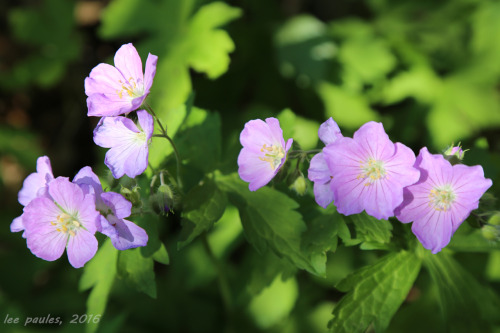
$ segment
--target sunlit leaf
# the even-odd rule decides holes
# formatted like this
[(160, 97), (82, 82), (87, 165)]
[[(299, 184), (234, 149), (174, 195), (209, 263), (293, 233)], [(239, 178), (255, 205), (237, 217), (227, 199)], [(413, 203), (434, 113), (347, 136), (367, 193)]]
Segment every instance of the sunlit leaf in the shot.
[(153, 264), (153, 258), (146, 258), (141, 253), (140, 248), (136, 248), (123, 251), (120, 251), (118, 258), (118, 276), (125, 279), (129, 283), (135, 287), (136, 289), (145, 293), (152, 298), (156, 298), (156, 286), (154, 269)]
[(329, 324), (329, 332), (365, 332), (371, 324), (377, 332), (383, 332), (388, 326), (391, 319), (405, 299), (420, 270), (421, 260), (410, 252), (402, 251), (387, 255), (379, 260), (374, 264), (363, 268), (342, 280), (336, 287), (341, 291), (348, 292), (336, 306), (333, 311), (333, 318)]

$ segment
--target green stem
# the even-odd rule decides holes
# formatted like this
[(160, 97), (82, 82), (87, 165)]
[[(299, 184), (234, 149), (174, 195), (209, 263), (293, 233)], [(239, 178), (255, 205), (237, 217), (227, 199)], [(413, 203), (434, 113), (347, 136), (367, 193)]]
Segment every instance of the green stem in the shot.
[(167, 139), (170, 143), (174, 151), (175, 157), (176, 157), (177, 179), (178, 185), (181, 190), (182, 188), (182, 183), (180, 175), (181, 168), (181, 164), (180, 161), (181, 161), (179, 153), (176, 146), (173, 141), (168, 135), (166, 130), (152, 108), (147, 103), (144, 105), (153, 117), (154, 117), (160, 128), (161, 133), (160, 135), (156, 134), (153, 135), (153, 137), (163, 137)]
[(222, 264), (215, 255), (212, 250), (208, 241), (207, 233), (203, 233), (201, 237), (202, 239), (203, 245), (211, 261), (215, 267), (217, 272), (221, 296), (227, 315), (229, 316), (232, 310), (232, 301), (231, 294), (227, 278)]

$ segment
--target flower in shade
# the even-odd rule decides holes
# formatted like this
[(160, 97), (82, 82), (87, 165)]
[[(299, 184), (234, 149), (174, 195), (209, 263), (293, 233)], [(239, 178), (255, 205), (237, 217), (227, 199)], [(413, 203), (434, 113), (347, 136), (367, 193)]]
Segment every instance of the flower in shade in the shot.
[(415, 164), (421, 173), (420, 179), (416, 184), (408, 186), (405, 190), (403, 203), (396, 210), (396, 217), (403, 223), (413, 222), (412, 231), (425, 248), (431, 250), (434, 254), (438, 252), (449, 243), (453, 234), (474, 209), (478, 208), (479, 199), (492, 184), (491, 179), (485, 179), (482, 166), (467, 166), (460, 164), (452, 165), (441, 155), (433, 155), (424, 147), (420, 152)]
[[(320, 152), (311, 159), (310, 166), (308, 170), (308, 179), (314, 182), (314, 189), (313, 187), (316, 202), (322, 207), (325, 208), (333, 201), (333, 192), (331, 189), (330, 184), (332, 176), (325, 160), (323, 152)], [(343, 137), (339, 128), (335, 121), (331, 118), (330, 118), (320, 126), (318, 133), (319, 137), (324, 144), (327, 145), (334, 142), (339, 138)]]
[(144, 246), (148, 243), (148, 236), (144, 229), (141, 228), (134, 223), (125, 219), (130, 216), (131, 212), (132, 204), (120, 194), (112, 192), (103, 192), (102, 186), (99, 179), (95, 174), (90, 167), (84, 167), (78, 172), (73, 181), (80, 186), (85, 193), (89, 193), (94, 195), (96, 208), (100, 213), (100, 217), (96, 224), (97, 231), (101, 232), (110, 238), (114, 247), (119, 250), (124, 250)]
[(292, 144), (293, 139), (287, 139), (286, 145), (283, 137), (283, 133), (280, 127), (279, 122), (276, 118), (267, 118), (265, 122), (259, 119), (250, 121), (246, 123), (244, 129), (240, 135), (240, 141), (243, 147), (238, 157), (238, 172), (241, 179), (249, 183), (249, 187), (250, 191), (254, 191), (266, 185), (278, 172), (286, 160), (287, 153)]
[(355, 132), (353, 138), (341, 137), (323, 149), (324, 157), (333, 177), (330, 184), (334, 194), (334, 201), (338, 211), (345, 215), (361, 213), (364, 209), (370, 215), (378, 219), (386, 219), (394, 215), (394, 209), (403, 202), (403, 188), (418, 181), (420, 173), (413, 165), (415, 161), (415, 155), (411, 149), (400, 143), (393, 143), (385, 132), (381, 123), (368, 122)]
[(130, 112), (139, 108), (150, 91), (156, 71), (157, 56), (149, 54), (146, 62), (145, 71), (143, 75), (142, 61), (137, 51), (133, 45), (130, 43), (121, 46), (119, 50), (115, 53), (114, 62), (115, 66), (102, 63), (96, 66), (85, 80), (85, 92), (87, 96), (88, 116), (116, 116)]
[(143, 173), (148, 164), (148, 146), (154, 130), (153, 121), (153, 117), (147, 112), (143, 110), (137, 111), (138, 122), (137, 126), (131, 119), (124, 117), (103, 117), (94, 131), (94, 142), (98, 145), (105, 148), (111, 148), (106, 154), (105, 159), (105, 163), (110, 169), (114, 177), (118, 179), (125, 174), (132, 178)]
[(71, 183), (67, 178), (59, 177), (47, 184), (47, 191), (43, 196), (35, 198), (24, 208), (23, 219), (28, 247), (34, 255), (45, 260), (52, 261), (58, 259), (63, 253), (66, 247), (69, 261), (74, 268), (80, 268), (96, 254), (98, 243), (94, 235), (96, 230), (96, 221), (99, 215), (95, 208), (95, 200), (93, 194), (85, 194), (77, 184)]
[[(37, 172), (31, 174), (24, 180), (22, 189), (18, 192), (18, 201), (24, 206), (26, 206), (35, 198), (44, 194), (47, 188), (47, 183), (54, 179), (50, 161), (47, 156), (42, 156), (37, 159)], [(22, 215), (13, 220), (10, 227), (11, 232), (18, 232), (24, 230), (24, 226), (22, 220)], [(25, 237), (24, 232), (22, 237)]]

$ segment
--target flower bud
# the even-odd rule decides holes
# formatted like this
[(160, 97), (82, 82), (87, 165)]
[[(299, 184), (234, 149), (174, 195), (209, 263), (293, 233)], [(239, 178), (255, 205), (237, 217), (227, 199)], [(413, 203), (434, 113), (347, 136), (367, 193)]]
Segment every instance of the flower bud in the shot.
[(157, 212), (161, 214), (170, 212), (174, 208), (175, 202), (175, 195), (171, 187), (167, 184), (163, 184), (158, 187), (157, 192), (153, 196), (153, 209)]
[(459, 146), (455, 146), (451, 145), (448, 149), (445, 150), (443, 154), (446, 159), (453, 165), (458, 164), (463, 160), (464, 156), (466, 150), (463, 150), (459, 143)]
[(500, 236), (500, 231), (498, 226), (490, 225), (484, 225), (481, 229), (481, 233), (484, 238), (488, 240), (493, 241), (498, 240)]
[(126, 199), (132, 203), (134, 207), (141, 207), (142, 203), (140, 191), (140, 187), (139, 186), (135, 186), (130, 189), (122, 186), (120, 190), (120, 192)]
[(305, 194), (307, 190), (307, 183), (303, 174), (300, 171), (300, 174), (296, 176), (289, 186), (289, 188), (296, 192), (297, 194), (301, 196)]

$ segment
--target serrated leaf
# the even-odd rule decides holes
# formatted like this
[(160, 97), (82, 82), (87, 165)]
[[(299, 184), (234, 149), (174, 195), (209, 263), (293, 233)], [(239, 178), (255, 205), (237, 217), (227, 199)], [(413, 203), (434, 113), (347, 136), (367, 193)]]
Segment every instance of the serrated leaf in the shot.
[(392, 253), (380, 259), (374, 264), (363, 268), (342, 280), (336, 287), (341, 291), (348, 292), (335, 307), (333, 311), (333, 318), (329, 324), (329, 331), (337, 333), (342, 332), (352, 333), (357, 332), (364, 332), (372, 323), (376, 332), (383, 332), (388, 326), (391, 319), (405, 299), (420, 270), (421, 260), (414, 254), (407, 251), (402, 251), (398, 253)]
[(488, 332), (493, 323), (499, 324), (500, 320), (498, 315), (500, 312), (500, 300), (493, 290), (480, 283), (450, 255), (442, 252), (436, 255), (429, 255), (425, 256), (424, 261), (425, 266), (428, 270), (438, 290), (440, 305), (449, 331), (456, 332)]
[(363, 124), (372, 120), (378, 120), (379, 118), (378, 114), (371, 108), (367, 99), (363, 94), (349, 91), (342, 88), (326, 82), (322, 82), (318, 86), (317, 90), (325, 106), (326, 112), (325, 117), (332, 117), (342, 128), (342, 126), (353, 129), (356, 129)]
[(196, 186), (188, 193), (184, 199), (185, 204), (182, 214), (182, 229), (180, 239), (178, 243), (178, 249), (182, 248), (188, 244), (196, 237), (202, 233), (211, 229), (215, 223), (221, 218), (225, 210), (227, 203), (227, 197), (225, 193), (218, 189), (214, 181), (210, 179), (206, 179), (203, 183)]
[(343, 217), (347, 220), (352, 222), (356, 231), (356, 238), (362, 242), (363, 242), (362, 247), (364, 249), (385, 248), (385, 245), (389, 243), (392, 236), (392, 226), (390, 222), (386, 220), (379, 220), (363, 212), (362, 213)]
[(228, 176), (216, 175), (217, 186), (222, 190), (230, 193), (233, 204), (239, 209), (241, 219), (245, 234), (249, 242), (261, 253), (265, 253), (269, 247), (280, 257), (286, 258), (298, 268), (307, 270), (314, 274), (321, 275), (316, 269), (306, 254), (301, 249), (301, 241), (302, 233), (306, 230), (306, 226), (300, 214), (295, 209), (299, 206), (296, 202), (284, 194), (268, 187), (264, 187), (255, 192), (249, 192), (248, 184), (239, 179), (236, 173)]
[[(94, 258), (85, 265), (83, 274), (80, 280), (79, 286), (79, 290), (82, 291), (92, 288), (92, 289), (87, 300), (87, 314), (99, 315), (103, 315), (105, 311), (107, 300), (116, 276), (118, 252), (113, 246), (109, 238), (100, 248)], [(88, 322), (86, 329), (86, 333), (92, 333), (96, 331), (98, 327), (98, 323)]]
[(156, 298), (156, 286), (153, 259), (149, 258), (143, 257), (139, 248), (122, 251), (120, 252), (118, 258), (118, 273), (120, 277), (125, 279), (136, 288), (136, 289), (145, 293), (152, 298)]

